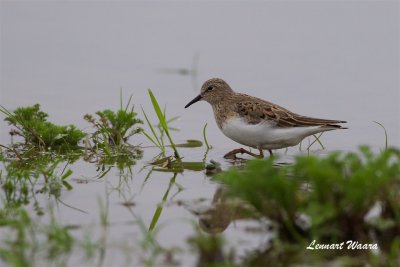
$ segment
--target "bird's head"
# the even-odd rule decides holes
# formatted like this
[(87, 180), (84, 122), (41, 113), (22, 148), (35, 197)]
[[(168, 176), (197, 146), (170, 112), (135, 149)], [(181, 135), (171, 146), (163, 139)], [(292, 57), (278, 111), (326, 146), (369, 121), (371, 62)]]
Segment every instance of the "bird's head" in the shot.
[(185, 107), (186, 108), (195, 103), (199, 101), (203, 100), (211, 104), (212, 105), (219, 102), (223, 101), (228, 95), (233, 93), (233, 91), (229, 85), (223, 80), (219, 78), (212, 78), (203, 83), (202, 88), (201, 86), (200, 94), (187, 104)]

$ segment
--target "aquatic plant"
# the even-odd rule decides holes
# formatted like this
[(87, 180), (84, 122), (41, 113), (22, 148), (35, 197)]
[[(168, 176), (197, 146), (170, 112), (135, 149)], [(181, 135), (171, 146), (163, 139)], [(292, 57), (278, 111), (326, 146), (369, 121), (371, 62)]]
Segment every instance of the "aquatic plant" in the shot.
[[(165, 134), (165, 132), (160, 122), (156, 126), (151, 123), (146, 113), (142, 107), (142, 111), (146, 121), (148, 128), (149, 126), (150, 132), (144, 131), (143, 132), (143, 133), (147, 139), (151, 142), (158, 148), (159, 148), (161, 156), (165, 157), (166, 149), (167, 145), (166, 147), (164, 140)], [(168, 124), (172, 121), (178, 117), (175, 117), (171, 119), (166, 119), (166, 123)], [(165, 110), (164, 108), (163, 116), (166, 118)]]
[[(293, 255), (293, 259), (302, 261), (305, 249), (312, 240), (316, 240), (320, 243), (338, 243), (348, 240), (356, 240), (360, 243), (377, 243), (383, 254), (379, 256), (383, 259), (377, 266), (391, 266), (400, 259), (400, 238), (400, 194), (400, 151), (395, 149), (388, 149), (377, 155), (373, 154), (368, 147), (363, 146), (358, 153), (332, 153), (323, 158), (312, 156), (306, 156), (298, 157), (293, 164), (279, 167), (275, 166), (272, 159), (266, 160), (250, 160), (243, 170), (233, 169), (217, 175), (215, 179), (228, 185), (230, 194), (240, 198), (251, 204), (259, 213), (273, 221), (276, 228), (277, 237), (274, 243), (262, 256), (263, 262), (272, 262), (273, 256), (283, 252)], [(324, 250), (309, 254), (312, 259), (315, 255), (332, 257), (344, 252)], [(370, 215), (373, 209), (382, 210), (375, 216)], [(373, 257), (373, 252), (369, 251), (369, 257)], [(262, 266), (253, 264), (249, 266)]]
[(233, 259), (232, 255), (228, 255), (224, 250), (224, 246), (225, 242), (224, 238), (218, 235), (208, 235), (200, 231), (200, 230), (197, 226), (196, 231), (196, 235), (191, 237), (187, 241), (191, 248), (197, 255), (197, 261), (196, 266), (203, 267), (213, 266), (218, 267), (234, 267)]
[(147, 122), (154, 138), (154, 139), (147, 133), (145, 133), (145, 136), (153, 143), (160, 148), (164, 155), (165, 153), (165, 146), (163, 143), (162, 139), (162, 135), (165, 133), (169, 141), (170, 145), (174, 152), (175, 158), (179, 161), (181, 158), (174, 142), (170, 134), (169, 129), (168, 123), (164, 113), (162, 112), (157, 100), (151, 90), (152, 89), (148, 89), (148, 92), (155, 112), (159, 120), (159, 122), (161, 126), (160, 128), (162, 129), (161, 134), (161, 138), (158, 138), (157, 134), (156, 134), (152, 125), (148, 119), (147, 115), (144, 113)]
[[(159, 121), (157, 127), (154, 127), (143, 108), (142, 109), (145, 119), (150, 130), (150, 132), (143, 131), (143, 133), (155, 146), (159, 148), (161, 153), (149, 164), (156, 166), (152, 169), (159, 171), (172, 172), (176, 173), (183, 172), (185, 169), (199, 171), (205, 168), (204, 162), (184, 162), (178, 151), (177, 147), (186, 148), (194, 148), (204, 146), (201, 141), (193, 139), (186, 140), (185, 143), (176, 144), (171, 137), (170, 130), (178, 130), (168, 125), (179, 117), (174, 117), (171, 119), (166, 119), (166, 110), (162, 111), (156, 98), (150, 89), (147, 89), (155, 112)], [(166, 156), (166, 147), (171, 147), (174, 152), (174, 156)], [(170, 145), (165, 145), (164, 136), (167, 136)]]
[(44, 211), (37, 199), (37, 194), (46, 194), (50, 197), (64, 204), (59, 198), (63, 189), (69, 190), (73, 189), (72, 185), (67, 180), (72, 175), (72, 170), (67, 168), (71, 162), (67, 158), (48, 153), (38, 153), (32, 154), (25, 152), (22, 160), (18, 159), (5, 159), (0, 157), (0, 161), (4, 166), (4, 174), (0, 176), (0, 181), (2, 192), (0, 202), (5, 207), (10, 207), (17, 208), (28, 204), (33, 200), (34, 209), (37, 215), (42, 215)]
[(132, 95), (129, 99), (125, 107), (123, 107), (122, 101), (122, 97), (121, 95), (120, 104), (120, 108), (115, 112), (108, 109), (96, 112), (97, 117), (96, 119), (93, 115), (87, 114), (83, 118), (90, 123), (97, 130), (90, 136), (95, 145), (102, 146), (103, 148), (116, 147), (125, 144), (130, 137), (141, 132), (142, 128), (137, 125), (144, 123), (141, 119), (137, 118), (137, 114), (134, 110), (134, 104), (131, 105)]
[(34, 104), (36, 105), (25, 107), (19, 107), (12, 113), (2, 106), (0, 106), (0, 112), (6, 115), (5, 121), (6, 121), (17, 129), (9, 132), (13, 136), (15, 135), (23, 137), (25, 142), (23, 145), (27, 147), (33, 147), (40, 150), (53, 150), (62, 151), (77, 148), (78, 144), (86, 134), (79, 130), (74, 125), (60, 126), (47, 121), (48, 114), (42, 111), (39, 104)]
[(385, 149), (389, 148), (388, 147), (388, 136), (387, 131), (383, 124), (379, 123), (381, 122), (374, 121), (373, 122), (377, 124), (384, 130), (385, 140)]
[(0, 243), (0, 260), (13, 266), (35, 266), (39, 261), (39, 256), (54, 264), (56, 266), (60, 266), (61, 263), (65, 263), (66, 258), (72, 251), (74, 244), (74, 239), (68, 228), (59, 224), (55, 218), (52, 211), (50, 222), (39, 224), (32, 218), (27, 210), (23, 208), (17, 208), (11, 211), (9, 210), (0, 210), (0, 226), (12, 229), (15, 234), (3, 236)]
[(203, 136), (204, 142), (206, 146), (207, 151), (211, 149), (212, 147), (213, 146), (209, 145), (206, 135), (206, 129), (208, 125), (207, 123), (206, 123), (203, 128)]
[(167, 200), (169, 194), (172, 187), (175, 183), (176, 177), (177, 177), (177, 173), (174, 173), (173, 177), (171, 178), (167, 189), (162, 198), (162, 202), (160, 203), (155, 211), (153, 216), (149, 227), (149, 231), (153, 231), (155, 228), (162, 212), (163, 208), (163, 206)]
[(142, 128), (138, 125), (143, 124), (142, 120), (137, 117), (137, 113), (133, 110), (135, 105), (131, 104), (132, 98), (131, 95), (127, 103), (124, 107), (121, 92), (120, 101), (120, 107), (116, 112), (109, 109), (96, 112), (97, 117), (87, 114), (83, 117), (87, 121), (96, 129), (85, 142), (85, 152), (84, 160), (91, 162), (96, 162), (103, 170), (104, 175), (110, 170), (110, 166), (106, 172), (106, 165), (111, 166), (116, 164), (120, 171), (131, 168), (135, 164), (137, 160), (142, 158), (143, 154), (143, 150), (139, 146), (135, 146), (128, 143), (128, 139), (133, 136), (142, 132)]

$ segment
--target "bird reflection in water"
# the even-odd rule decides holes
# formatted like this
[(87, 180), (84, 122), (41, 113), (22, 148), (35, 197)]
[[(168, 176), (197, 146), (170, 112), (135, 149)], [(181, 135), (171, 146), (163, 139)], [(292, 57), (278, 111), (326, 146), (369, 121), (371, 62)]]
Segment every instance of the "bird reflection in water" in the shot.
[(227, 188), (222, 186), (217, 188), (214, 194), (211, 204), (201, 208), (197, 205), (194, 207), (187, 204), (183, 205), (191, 212), (197, 216), (200, 228), (205, 232), (211, 234), (216, 234), (224, 232), (233, 221), (241, 219), (254, 218), (255, 211), (248, 205), (237, 199), (229, 198), (227, 196)]

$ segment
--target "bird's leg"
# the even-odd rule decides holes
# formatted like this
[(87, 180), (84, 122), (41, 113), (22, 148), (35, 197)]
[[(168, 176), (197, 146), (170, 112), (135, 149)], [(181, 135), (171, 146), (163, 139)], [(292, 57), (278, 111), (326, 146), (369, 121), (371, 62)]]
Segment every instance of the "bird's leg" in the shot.
[(224, 155), (224, 158), (229, 159), (236, 159), (236, 154), (247, 154), (257, 158), (262, 158), (264, 153), (260, 152), (260, 155), (255, 154), (249, 151), (244, 149), (245, 148), (238, 148), (240, 149), (235, 149), (229, 152)]
[(273, 153), (271, 149), (268, 149), (270, 156), (271, 158), (273, 155)]
[(258, 147), (258, 149), (260, 153), (261, 154), (257, 157), (261, 158), (264, 158), (264, 155), (262, 147)]

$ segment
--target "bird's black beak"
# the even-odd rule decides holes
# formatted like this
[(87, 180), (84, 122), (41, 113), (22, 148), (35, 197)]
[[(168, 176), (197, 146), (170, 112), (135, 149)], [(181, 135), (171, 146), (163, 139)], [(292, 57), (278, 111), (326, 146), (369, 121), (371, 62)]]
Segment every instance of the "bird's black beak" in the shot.
[(203, 98), (201, 97), (203, 96), (199, 95), (196, 97), (188, 103), (185, 107), (186, 108), (199, 101)]

